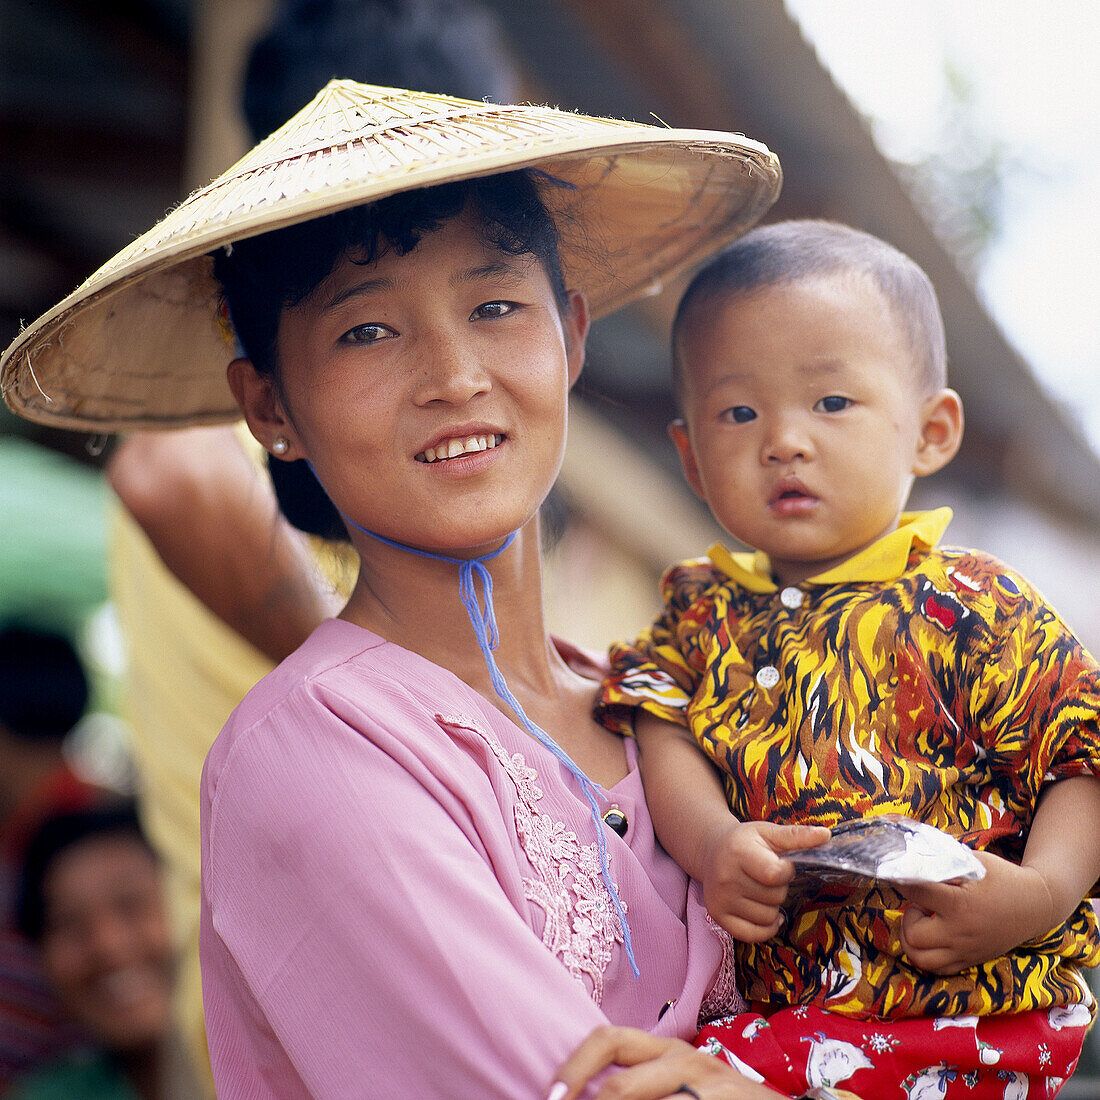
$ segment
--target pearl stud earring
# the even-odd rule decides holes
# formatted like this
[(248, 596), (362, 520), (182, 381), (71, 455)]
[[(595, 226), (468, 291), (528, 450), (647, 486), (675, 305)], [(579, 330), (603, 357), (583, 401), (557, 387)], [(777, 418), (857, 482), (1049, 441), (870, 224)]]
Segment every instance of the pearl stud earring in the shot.
[(279, 457), (283, 455), (288, 451), (289, 443), (285, 437), (279, 436), (271, 443), (271, 452)]

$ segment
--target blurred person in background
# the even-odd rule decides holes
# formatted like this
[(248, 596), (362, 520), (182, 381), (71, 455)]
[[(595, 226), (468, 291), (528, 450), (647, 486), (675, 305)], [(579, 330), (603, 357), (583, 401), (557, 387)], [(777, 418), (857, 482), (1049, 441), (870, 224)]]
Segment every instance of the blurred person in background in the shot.
[[(127, 709), (141, 794), (140, 811), (148, 836), (164, 862), (170, 912), (183, 956), (178, 993), (181, 1024), (201, 1075), (209, 1080), (198, 963), (199, 877), (199, 778), (207, 750), (234, 707), (252, 686), (299, 645), (322, 620), (338, 611), (355, 581), (355, 558), (300, 535), (281, 515), (259, 446), (242, 427), (202, 427), (171, 431), (135, 433), (120, 441), (107, 468), (110, 483), (122, 504), (112, 522), (111, 587), (129, 652)], [(494, 17), (469, 0), (290, 0), (276, 5), (272, 23), (253, 48), (244, 78), (243, 107), (252, 138), (257, 141), (292, 117), (332, 76), (505, 103), (513, 100), (520, 81)], [(271, 466), (293, 485), (303, 464), (275, 463)]]
[(75, 810), (89, 805), (99, 792), (75, 773), (68, 763), (63, 750), (65, 739), (84, 713), (90, 695), (86, 673), (71, 642), (62, 635), (12, 624), (0, 629), (0, 1095), (15, 1076), (40, 1059), (70, 1048), (75, 1040), (73, 1029), (64, 1025), (57, 1001), (45, 980), (38, 951), (17, 929), (15, 909), (18, 878), (28, 840), (45, 818), (57, 812)]
[(21, 881), (18, 914), (21, 931), (40, 947), (45, 974), (65, 1011), (86, 1037), (86, 1042), (68, 1057), (43, 1065), (17, 1083), (11, 1094), (15, 1100), (185, 1100), (199, 1095), (190, 1064), (174, 1034), (172, 1000), (177, 957), (164, 902), (160, 864), (140, 830), (132, 804), (120, 802), (47, 818), (28, 845)]

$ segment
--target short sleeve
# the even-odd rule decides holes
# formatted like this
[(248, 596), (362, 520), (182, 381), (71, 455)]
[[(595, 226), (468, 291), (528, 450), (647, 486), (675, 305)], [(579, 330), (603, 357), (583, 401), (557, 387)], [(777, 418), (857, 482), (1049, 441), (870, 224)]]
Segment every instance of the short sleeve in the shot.
[(1014, 788), (1022, 805), (1034, 806), (1043, 784), (1076, 775), (1100, 775), (1100, 667), (1049, 605), (1028, 582), (994, 561), (982, 585), (993, 601), (989, 623), (989, 648), (973, 666), (969, 707), (971, 721), (999, 779)]
[(634, 710), (640, 708), (676, 724), (686, 724), (686, 710), (699, 684), (704, 666), (706, 649), (705, 640), (710, 633), (715, 609), (714, 591), (720, 584), (720, 576), (706, 560), (693, 560), (671, 567), (661, 579), (662, 611), (653, 624), (632, 643), (615, 643), (610, 650), (610, 672), (603, 681), (595, 708), (596, 719), (619, 733), (632, 734)]

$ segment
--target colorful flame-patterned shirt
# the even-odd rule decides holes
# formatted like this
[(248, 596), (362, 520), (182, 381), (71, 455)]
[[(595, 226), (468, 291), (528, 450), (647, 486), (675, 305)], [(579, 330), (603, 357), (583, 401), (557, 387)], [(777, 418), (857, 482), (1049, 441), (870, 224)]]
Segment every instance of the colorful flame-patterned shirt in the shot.
[[(607, 726), (629, 733), (635, 707), (689, 727), (705, 753), (723, 773), (730, 808), (739, 819), (832, 825), (870, 814), (897, 811), (939, 827), (970, 846), (1019, 862), (1043, 785), (1073, 775), (1100, 775), (1100, 668), (1034, 588), (1000, 562), (981, 552), (936, 547), (952, 513), (941, 510), (903, 516), (901, 527), (837, 568), (784, 589), (774, 584), (766, 557), (713, 547), (708, 557), (673, 566), (662, 581), (665, 610), (634, 645), (615, 645), (596, 713)], [(1100, 964), (1100, 932), (1093, 908), (1086, 900), (1062, 926), (1002, 957), (946, 978), (917, 969), (904, 958), (899, 936), (903, 899), (890, 885), (875, 883), (843, 898), (812, 896), (795, 903), (786, 928), (767, 943), (738, 945), (742, 992), (760, 1009), (810, 1003), (850, 1016), (987, 1015), (1092, 1001), (1078, 968)]]

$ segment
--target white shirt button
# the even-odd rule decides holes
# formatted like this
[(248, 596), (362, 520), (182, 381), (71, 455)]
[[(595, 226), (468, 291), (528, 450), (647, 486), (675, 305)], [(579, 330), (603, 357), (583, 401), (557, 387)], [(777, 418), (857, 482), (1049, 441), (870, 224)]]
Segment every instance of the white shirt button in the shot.
[(795, 609), (801, 606), (804, 597), (802, 591), (795, 587), (786, 587), (781, 591), (780, 596), (781, 603), (786, 607), (790, 609)]
[(756, 681), (761, 688), (769, 689), (773, 687), (779, 682), (780, 676), (778, 669), (771, 665), (767, 665), (759, 669), (756, 675)]

